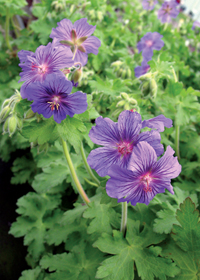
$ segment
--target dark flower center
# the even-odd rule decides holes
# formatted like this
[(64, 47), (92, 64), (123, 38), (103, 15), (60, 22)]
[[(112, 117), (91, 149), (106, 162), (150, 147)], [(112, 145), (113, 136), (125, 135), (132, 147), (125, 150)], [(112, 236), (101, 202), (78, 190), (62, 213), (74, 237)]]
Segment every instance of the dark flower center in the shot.
[(59, 102), (60, 104), (60, 96), (53, 96), (52, 101), (48, 102), (46, 102), (50, 104), (50, 107), (52, 111), (56, 109), (58, 110), (60, 105)]
[(123, 156), (132, 152), (133, 147), (132, 147), (131, 143), (121, 142), (123, 143), (118, 144), (118, 147), (117, 148), (119, 153)]

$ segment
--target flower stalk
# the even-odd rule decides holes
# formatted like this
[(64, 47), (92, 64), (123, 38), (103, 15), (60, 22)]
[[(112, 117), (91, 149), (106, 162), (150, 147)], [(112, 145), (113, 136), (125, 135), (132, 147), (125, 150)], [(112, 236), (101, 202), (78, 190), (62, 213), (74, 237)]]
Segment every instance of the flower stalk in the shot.
[(179, 161), (180, 159), (179, 144), (179, 138), (180, 130), (180, 126), (176, 124), (175, 125), (175, 151)]
[(125, 237), (127, 225), (127, 213), (128, 211), (127, 202), (122, 202), (122, 212), (121, 223), (121, 227), (120, 231), (122, 232), (124, 237)]
[(86, 169), (91, 178), (94, 182), (96, 182), (97, 185), (100, 186), (100, 182), (93, 173), (90, 167), (87, 162), (87, 160), (84, 149), (83, 144), (81, 141), (81, 155)]
[(9, 50), (12, 50), (9, 40), (9, 27), (10, 21), (9, 23), (10, 19), (10, 12), (8, 7), (7, 7), (6, 11), (6, 15), (5, 30), (5, 39), (7, 46)]
[(70, 171), (72, 177), (76, 186), (77, 190), (85, 203), (89, 206), (90, 201), (88, 197), (82, 187), (80, 183), (76, 173), (68, 150), (66, 142), (61, 138), (64, 154), (66, 158)]

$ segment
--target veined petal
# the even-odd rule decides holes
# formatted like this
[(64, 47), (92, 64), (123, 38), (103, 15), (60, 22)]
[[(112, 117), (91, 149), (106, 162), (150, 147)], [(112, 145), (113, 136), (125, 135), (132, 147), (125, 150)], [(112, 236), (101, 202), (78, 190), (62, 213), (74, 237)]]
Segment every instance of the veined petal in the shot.
[(90, 165), (93, 170), (94, 168), (96, 172), (102, 177), (106, 176), (108, 173), (109, 168), (114, 164), (117, 164), (120, 159), (120, 155), (118, 154), (117, 150), (107, 147), (101, 147), (91, 151), (87, 159), (88, 164)]
[(153, 165), (152, 172), (151, 172), (153, 177), (161, 179), (170, 179), (175, 178), (180, 174), (181, 170), (181, 166), (178, 162), (177, 157), (173, 157), (174, 151), (169, 145), (163, 157), (159, 159), (157, 163)]
[(101, 41), (96, 37), (95, 36), (91, 36), (87, 38), (82, 44), (82, 45), (85, 49), (87, 54), (90, 53), (92, 53), (96, 55), (98, 54), (98, 49), (101, 45)]
[(89, 136), (94, 143), (100, 145), (112, 147), (117, 147), (117, 143), (119, 143), (120, 139), (117, 123), (114, 122), (108, 118), (104, 118), (104, 120), (101, 116), (96, 119), (96, 126), (91, 129), (89, 133)]
[(77, 35), (77, 38), (80, 38), (85, 36), (89, 36), (93, 33), (96, 28), (96, 26), (89, 25), (87, 22), (87, 18), (83, 18), (79, 20), (78, 20), (74, 23), (73, 27), (76, 31)]
[(118, 122), (118, 128), (120, 135), (121, 139), (124, 141), (131, 142), (135, 140), (140, 131), (142, 126), (141, 123), (141, 116), (140, 114), (136, 112), (133, 112), (126, 110), (119, 115)]
[(83, 65), (82, 66), (86, 65), (87, 63), (88, 57), (87, 53), (83, 52), (79, 50), (77, 50), (76, 53), (74, 60), (74, 63), (79, 62)]
[(141, 175), (142, 175), (151, 170), (152, 166), (156, 163), (157, 159), (157, 156), (155, 150), (146, 142), (140, 142), (135, 146), (134, 146), (130, 159), (128, 166), (128, 169), (132, 170), (133, 172), (137, 172), (138, 176)]
[(169, 128), (173, 126), (172, 121), (171, 119), (167, 118), (163, 115), (160, 115), (156, 117), (148, 120), (144, 120), (142, 123), (142, 128), (147, 127), (157, 129), (157, 131), (162, 132), (164, 131), (164, 127), (165, 127)]
[(87, 109), (88, 104), (87, 103), (87, 97), (86, 93), (84, 93), (79, 91), (72, 94), (69, 94), (65, 100), (64, 98), (62, 104), (63, 108), (65, 105), (65, 109), (63, 109), (68, 116), (69, 114), (72, 118), (74, 114), (80, 114), (86, 111)]
[(151, 130), (153, 131), (148, 131), (140, 133), (137, 139), (137, 142), (135, 143), (138, 143), (142, 141), (145, 141), (151, 145), (154, 149), (157, 155), (158, 156), (162, 155), (164, 151), (163, 145), (160, 143), (161, 139), (160, 133), (157, 131)]
[(52, 31), (50, 35), (50, 38), (57, 38), (61, 40), (67, 40), (71, 41), (71, 30), (73, 29), (73, 25), (69, 19), (64, 19), (57, 23), (58, 27), (54, 28), (52, 28)]

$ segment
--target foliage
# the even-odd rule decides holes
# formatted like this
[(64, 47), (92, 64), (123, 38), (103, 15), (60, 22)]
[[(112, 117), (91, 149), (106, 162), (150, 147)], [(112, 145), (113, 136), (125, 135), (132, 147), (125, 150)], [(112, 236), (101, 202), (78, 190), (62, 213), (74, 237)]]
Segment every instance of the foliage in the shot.
[[(145, 11), (138, 0), (85, 1), (81, 0), (69, 1), (60, 0), (36, 1), (30, 8), (24, 0), (0, 0), (0, 23), (2, 34), (0, 34), (0, 103), (3, 109), (7, 104), (11, 110), (5, 118), (0, 115), (2, 125), (0, 139), (0, 157), (5, 161), (9, 160), (12, 152), (26, 149), (25, 154), (13, 162), (11, 183), (16, 185), (28, 182), (34, 189), (20, 198), (17, 203), (19, 217), (11, 226), (10, 233), (16, 237), (24, 237), (24, 244), (27, 248), (28, 254), (26, 258), (30, 269), (23, 272), (19, 280), (91, 280), (95, 279), (118, 280), (149, 280), (158, 279), (197, 280), (199, 276), (200, 244), (199, 219), (200, 189), (199, 183), (200, 169), (200, 124), (200, 96), (199, 67), (200, 56), (199, 47), (200, 33), (198, 28), (192, 31), (192, 20), (182, 13), (171, 24), (163, 25), (157, 18), (158, 4), (153, 11)], [(121, 213), (121, 204), (107, 195), (105, 188), (108, 177), (100, 178), (94, 170), (92, 177), (83, 158), (81, 144), (87, 157), (91, 150), (97, 147), (91, 140), (88, 135), (97, 117), (101, 116), (109, 118), (116, 122), (122, 110), (138, 110), (143, 119), (149, 119), (162, 114), (173, 120), (173, 127), (165, 129), (160, 135), (165, 148), (169, 145), (176, 151), (176, 157), (180, 152), (181, 175), (172, 182), (175, 194), (171, 195), (168, 191), (155, 197), (148, 206), (141, 204), (134, 206), (128, 205), (128, 224), (125, 237), (120, 231)], [(36, 48), (51, 41), (49, 35), (58, 22), (66, 17), (73, 22), (81, 18), (87, 18), (89, 23), (97, 26), (94, 35), (102, 41), (98, 55), (89, 54), (87, 66), (83, 68), (82, 78), (77, 88), (87, 94), (88, 109), (82, 114), (68, 117), (59, 124), (51, 118), (47, 119), (30, 111), (31, 102), (20, 98), (19, 92), (14, 93), (15, 88), (20, 90), (22, 83), (18, 83), (20, 70), (17, 53), (22, 49), (35, 52)], [(134, 74), (134, 68), (142, 63), (142, 55), (138, 53), (137, 44), (147, 32), (158, 32), (163, 35), (164, 47), (159, 51), (154, 51), (153, 59), (147, 63), (151, 66), (149, 72), (137, 79)], [(78, 194), (72, 174), (63, 152), (61, 138), (65, 140), (79, 181), (91, 201), (87, 206)], [(18, 121), (11, 134), (7, 120), (11, 117)]]

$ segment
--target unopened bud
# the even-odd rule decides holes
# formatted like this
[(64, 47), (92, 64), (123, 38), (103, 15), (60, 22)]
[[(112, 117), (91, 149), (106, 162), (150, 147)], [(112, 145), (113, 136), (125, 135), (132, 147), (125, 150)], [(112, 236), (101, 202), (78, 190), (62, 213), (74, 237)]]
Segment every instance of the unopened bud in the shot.
[(11, 109), (8, 105), (6, 106), (2, 109), (2, 110), (0, 114), (0, 122), (4, 121), (8, 116), (11, 110)]
[(76, 87), (80, 81), (82, 77), (82, 71), (80, 67), (79, 69), (77, 69), (72, 73), (71, 80), (73, 84), (73, 86), (75, 86)]
[(36, 113), (33, 112), (32, 109), (29, 109), (25, 114), (25, 119), (29, 119), (34, 117)]
[(3, 102), (2, 107), (3, 108), (8, 105), (9, 105), (10, 101), (10, 99), (7, 99)]
[(119, 94), (121, 95), (121, 97), (126, 100), (129, 100), (129, 97), (127, 93), (123, 92)]
[(101, 11), (97, 11), (97, 17), (99, 21), (102, 21), (103, 17), (103, 13)]
[(17, 128), (17, 122), (18, 124), (17, 117), (14, 115), (13, 115), (9, 117), (8, 120), (8, 126), (9, 136), (11, 137), (16, 130)]
[(130, 104), (134, 105), (137, 104), (137, 100), (133, 99), (135, 98), (130, 98), (130, 102), (129, 100)]
[(122, 72), (121, 77), (123, 79), (127, 78), (126, 77), (127, 72), (125, 68)]
[(113, 62), (111, 65), (111, 66), (116, 67), (116, 66), (120, 66), (124, 63), (123, 62), (118, 60), (118, 61)]
[(127, 72), (127, 77), (130, 78), (131, 78), (132, 74), (130, 69), (128, 67)]
[(3, 130), (3, 134), (7, 133), (8, 131), (8, 119), (6, 119), (5, 123), (4, 121)]
[(120, 77), (121, 77), (121, 75), (123, 71), (123, 69), (121, 67), (117, 72), (117, 76)]
[(153, 96), (156, 97), (157, 93), (157, 91), (158, 87), (156, 82), (155, 79), (151, 79), (150, 84), (151, 91)]
[(21, 118), (17, 117), (17, 126), (19, 130), (21, 130), (23, 126), (23, 122)]
[(123, 107), (125, 105), (126, 101), (124, 100), (122, 100), (118, 102), (116, 106), (117, 107)]
[(130, 107), (128, 103), (127, 102), (124, 106), (125, 111), (126, 110), (130, 110)]

